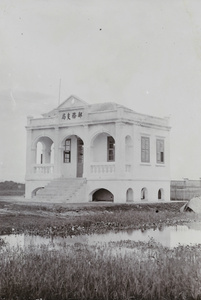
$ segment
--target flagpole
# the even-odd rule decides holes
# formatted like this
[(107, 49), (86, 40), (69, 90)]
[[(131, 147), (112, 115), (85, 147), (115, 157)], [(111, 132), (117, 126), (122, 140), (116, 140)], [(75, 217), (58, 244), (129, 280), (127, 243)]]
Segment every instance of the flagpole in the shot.
[(61, 79), (60, 77), (59, 86), (59, 92), (58, 105), (60, 105), (60, 98), (61, 84)]

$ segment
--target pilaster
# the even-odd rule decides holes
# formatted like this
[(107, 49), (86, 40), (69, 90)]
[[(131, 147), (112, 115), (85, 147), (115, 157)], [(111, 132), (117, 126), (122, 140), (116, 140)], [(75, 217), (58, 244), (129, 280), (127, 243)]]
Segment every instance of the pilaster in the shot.
[(90, 174), (90, 155), (91, 151), (90, 147), (89, 130), (88, 125), (84, 125), (84, 138), (85, 136), (84, 141), (84, 160), (83, 173), (83, 177), (87, 179)]
[(59, 143), (59, 128), (57, 127), (55, 127), (54, 136), (54, 178), (59, 178), (61, 173), (60, 166), (61, 168), (61, 151)]
[(116, 124), (116, 128), (115, 147), (115, 162), (116, 174), (117, 178), (124, 178), (125, 176), (125, 140), (124, 133), (123, 131), (124, 127), (123, 123), (119, 122), (117, 122)]

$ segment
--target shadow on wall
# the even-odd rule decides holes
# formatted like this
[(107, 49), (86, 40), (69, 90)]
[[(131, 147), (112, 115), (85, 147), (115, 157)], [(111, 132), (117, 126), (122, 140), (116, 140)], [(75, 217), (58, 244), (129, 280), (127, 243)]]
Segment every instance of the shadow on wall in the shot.
[(96, 191), (93, 195), (92, 201), (103, 201), (112, 202), (114, 201), (114, 197), (112, 193), (109, 191), (105, 189), (100, 189)]

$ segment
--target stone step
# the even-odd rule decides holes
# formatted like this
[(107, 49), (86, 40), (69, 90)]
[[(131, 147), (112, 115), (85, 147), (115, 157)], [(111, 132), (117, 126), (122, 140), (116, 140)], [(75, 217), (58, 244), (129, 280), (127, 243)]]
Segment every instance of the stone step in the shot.
[(80, 202), (80, 197), (83, 197), (84, 194), (85, 196), (86, 179), (82, 178), (69, 179), (65, 179), (61, 178), (62, 179), (55, 179), (42, 189), (38, 191), (37, 195), (35, 197), (35, 201), (48, 202), (66, 202), (70, 201), (71, 203), (76, 202)]

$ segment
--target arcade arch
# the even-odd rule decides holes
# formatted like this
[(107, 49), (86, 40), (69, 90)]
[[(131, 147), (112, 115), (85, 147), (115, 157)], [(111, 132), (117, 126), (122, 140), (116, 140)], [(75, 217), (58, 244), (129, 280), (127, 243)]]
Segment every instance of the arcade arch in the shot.
[(36, 164), (49, 164), (54, 163), (54, 143), (52, 139), (46, 136), (42, 137), (41, 137), (36, 141), (35, 146), (35, 160)]
[(143, 187), (145, 188), (142, 188), (141, 193), (141, 200), (148, 200), (148, 193), (147, 188)]
[(92, 139), (91, 146), (91, 153), (92, 161), (95, 162), (114, 162), (115, 160), (115, 140), (112, 136), (105, 132), (103, 132), (98, 134)]
[(42, 189), (44, 189), (43, 185), (42, 187), (38, 187), (32, 191), (31, 196), (32, 198), (36, 196), (38, 191)]
[(102, 188), (97, 190), (93, 193), (92, 197), (92, 201), (98, 202), (99, 201), (113, 202), (114, 200), (114, 196), (109, 190)]
[(66, 178), (70, 178), (81, 177), (83, 176), (84, 154), (84, 143), (82, 139), (79, 136), (75, 135), (68, 135), (63, 139), (62, 144), (62, 176)]

